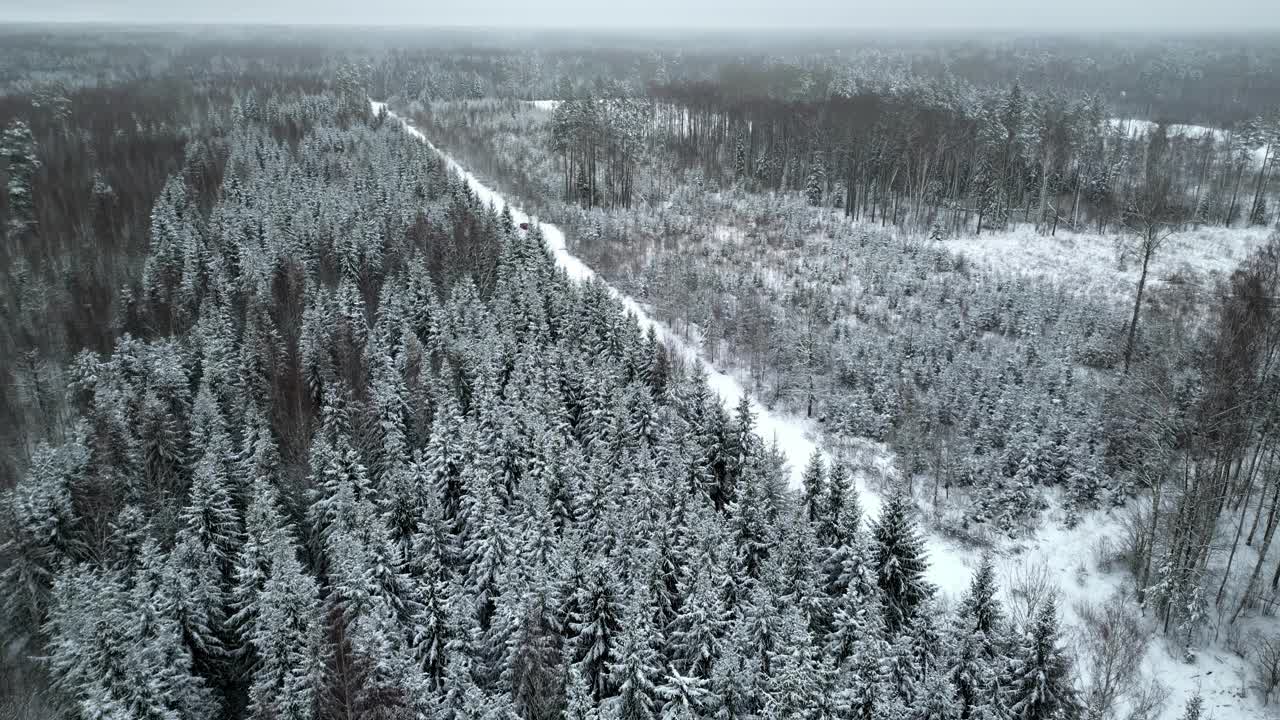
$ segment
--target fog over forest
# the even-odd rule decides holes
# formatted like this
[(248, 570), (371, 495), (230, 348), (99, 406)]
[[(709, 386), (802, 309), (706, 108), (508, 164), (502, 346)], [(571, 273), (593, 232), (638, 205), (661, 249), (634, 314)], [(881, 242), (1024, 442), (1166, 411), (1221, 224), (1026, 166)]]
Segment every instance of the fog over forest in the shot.
[(737, 29), (881, 30), (902, 31), (1027, 31), (1057, 33), (1079, 31), (1185, 32), (1274, 30), (1280, 27), (1280, 9), (1266, 0), (1229, 0), (1217, 3), (1145, 0), (1121, 3), (1085, 0), (1068, 3), (1031, 4), (1009, 0), (909, 0), (892, 3), (851, 3), (834, 0), (802, 0), (784, 3), (773, 0), (660, 0), (638, 4), (613, 4), (582, 0), (552, 0), (532, 3), (521, 0), (489, 0), (483, 3), (452, 3), (435, 0), (374, 0), (355, 4), (338, 0), (273, 0), (266, 2), (235, 0), (214, 4), (185, 0), (53, 0), (37, 4), (9, 1), (0, 4), (0, 22), (55, 22), (255, 24), (382, 26), (454, 26), (492, 28), (524, 27), (549, 29), (586, 28), (604, 29), (689, 28), (717, 31)]

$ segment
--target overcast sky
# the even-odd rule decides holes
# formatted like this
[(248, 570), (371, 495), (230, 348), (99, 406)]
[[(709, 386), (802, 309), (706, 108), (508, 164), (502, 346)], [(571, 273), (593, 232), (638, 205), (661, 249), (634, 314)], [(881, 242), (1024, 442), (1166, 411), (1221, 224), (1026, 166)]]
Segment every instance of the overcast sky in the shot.
[(250, 24), (265, 23), (391, 25), (636, 28), (640, 27), (741, 28), (958, 29), (994, 28), (1020, 30), (1199, 30), (1280, 28), (1280, 0), (985, 0), (732, 0), (391, 0), (0, 0), (0, 21), (160, 23), (177, 22)]

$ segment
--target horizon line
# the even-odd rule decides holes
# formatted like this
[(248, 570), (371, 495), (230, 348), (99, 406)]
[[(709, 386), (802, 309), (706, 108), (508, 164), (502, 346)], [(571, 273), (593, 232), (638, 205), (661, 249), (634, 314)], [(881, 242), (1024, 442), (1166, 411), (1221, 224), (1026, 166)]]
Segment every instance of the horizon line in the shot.
[(525, 33), (549, 32), (614, 34), (625, 33), (800, 34), (838, 36), (874, 32), (888, 32), (907, 35), (958, 34), (985, 32), (1047, 36), (1073, 36), (1084, 34), (1110, 36), (1137, 35), (1168, 35), (1201, 36), (1221, 34), (1238, 35), (1257, 35), (1280, 34), (1280, 24), (1260, 27), (1256, 24), (1212, 26), (1197, 25), (1141, 26), (1094, 28), (1084, 25), (1069, 28), (1002, 25), (917, 26), (882, 24), (830, 26), (807, 25), (781, 26), (775, 24), (686, 25), (546, 24), (516, 23), (501, 25), (475, 23), (377, 22), (322, 21), (300, 22), (269, 19), (242, 22), (204, 19), (178, 20), (54, 19), (11, 19), (0, 17), (0, 27), (93, 27), (119, 29), (180, 29), (187, 28), (270, 29), (287, 28), (302, 29), (417, 30)]

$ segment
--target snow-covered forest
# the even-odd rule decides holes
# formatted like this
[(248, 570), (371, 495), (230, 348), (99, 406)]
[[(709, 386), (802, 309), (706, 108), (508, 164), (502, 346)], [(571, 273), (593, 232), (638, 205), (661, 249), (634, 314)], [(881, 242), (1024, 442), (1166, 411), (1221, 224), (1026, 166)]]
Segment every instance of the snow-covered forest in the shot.
[(575, 37), (394, 31), (0, 30), (0, 679), (0, 717), (109, 719), (770, 720), (1226, 720), (1269, 716), (1280, 684), (1280, 551), (1271, 546), (1280, 517), (1280, 162), (1280, 56), (1275, 38), (904, 40), (623, 38), (602, 47)]

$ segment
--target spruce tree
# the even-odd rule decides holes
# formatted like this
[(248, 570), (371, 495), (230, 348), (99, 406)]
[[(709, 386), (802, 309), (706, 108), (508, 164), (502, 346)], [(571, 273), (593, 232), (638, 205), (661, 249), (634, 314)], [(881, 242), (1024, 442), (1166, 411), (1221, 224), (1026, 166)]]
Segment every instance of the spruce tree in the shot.
[(567, 683), (564, 716), (564, 720), (600, 720), (601, 715), (598, 704), (588, 683), (584, 676), (576, 667), (570, 666)]
[(998, 659), (989, 658), (986, 651), (992, 644), (981, 631), (970, 632), (958, 627), (958, 635), (955, 639), (955, 648), (949, 669), (949, 675), (956, 694), (959, 716), (963, 720), (974, 718), (981, 720), (997, 716), (1006, 707), (1000, 688)]
[(1034, 622), (1013, 658), (1010, 685), (1007, 689), (1007, 700), (1011, 713), (1020, 720), (1047, 720), (1051, 718), (1073, 719), (1079, 716), (1080, 708), (1072, 682), (1069, 656), (1059, 645), (1059, 638), (1056, 597), (1051, 596), (1039, 606)]
[(681, 669), (685, 675), (708, 679), (718, 653), (718, 647), (727, 630), (727, 621), (722, 599), (708, 569), (704, 568), (692, 579), (692, 587), (687, 589), (679, 611), (674, 619), (668, 632), (670, 640), (670, 657), (675, 668)]
[(37, 146), (29, 126), (23, 120), (14, 118), (0, 136), (0, 154), (7, 162), (9, 219), (9, 231), (16, 234), (35, 224), (35, 188), (34, 183), (36, 172), (41, 166), (37, 151)]
[(970, 632), (981, 632), (990, 637), (994, 637), (1002, 621), (1002, 612), (996, 594), (997, 590), (994, 572), (994, 566), (991, 554), (987, 553), (983, 557), (966, 594), (962, 599), (959, 611), (960, 617), (968, 624), (964, 629)]
[(891, 496), (884, 506), (874, 528), (874, 560), (877, 582), (884, 595), (886, 625), (891, 632), (896, 632), (910, 623), (917, 609), (933, 592), (933, 587), (923, 578), (927, 567), (924, 545), (910, 516), (910, 498), (901, 490)]
[(578, 638), (578, 667), (597, 701), (610, 696), (615, 685), (610, 676), (611, 669), (618, 659), (620, 627), (619, 618), (620, 614), (619, 601), (609, 575), (603, 567), (597, 566), (591, 573), (586, 590), (580, 604), (580, 619), (573, 623), (572, 627)]
[(803, 501), (809, 523), (817, 523), (823, 515), (824, 504), (829, 504), (827, 482), (827, 475), (821, 451), (815, 448), (802, 475)]
[(1199, 693), (1197, 693), (1190, 698), (1186, 702), (1183, 713), (1179, 720), (1201, 720), (1203, 713), (1203, 696)]
[(620, 639), (617, 662), (610, 666), (610, 678), (617, 688), (617, 696), (612, 700), (613, 706), (610, 715), (618, 720), (656, 720), (656, 687), (660, 674), (657, 664), (657, 654), (653, 646), (654, 629), (648, 619), (649, 610), (642, 593), (636, 593), (638, 599), (625, 616), (626, 627)]
[(858, 530), (861, 520), (861, 511), (856, 493), (846, 465), (840, 462), (833, 462), (830, 469), (828, 487), (825, 497), (825, 506), (821, 512), (821, 524), (819, 538), (823, 543), (832, 548), (839, 548), (851, 540), (852, 534)]
[(707, 688), (708, 682), (704, 678), (682, 675), (672, 667), (666, 675), (661, 685), (656, 688), (655, 693), (662, 703), (660, 716), (662, 720), (699, 720), (703, 718), (711, 698)]
[(419, 570), (414, 580), (417, 590), (418, 610), (412, 624), (413, 629), (410, 644), (433, 690), (440, 691), (446, 678), (450, 655), (450, 644), (454, 640), (451, 610), (454, 604), (453, 587), (445, 576), (444, 570), (437, 559), (428, 552), (420, 555)]
[(255, 660), (252, 670), (249, 692), (249, 716), (253, 718), (287, 718), (291, 720), (309, 720), (316, 717), (319, 687), (323, 670), (321, 657), (323, 629), (318, 586), (312, 578), (304, 573), (293, 543), (284, 532), (267, 535), (265, 553), (269, 558), (269, 570), (257, 599), (258, 610), (249, 631), (249, 640)]
[(946, 675), (942, 673), (929, 673), (925, 678), (919, 693), (911, 707), (910, 720), (959, 720), (961, 716), (954, 689)]

